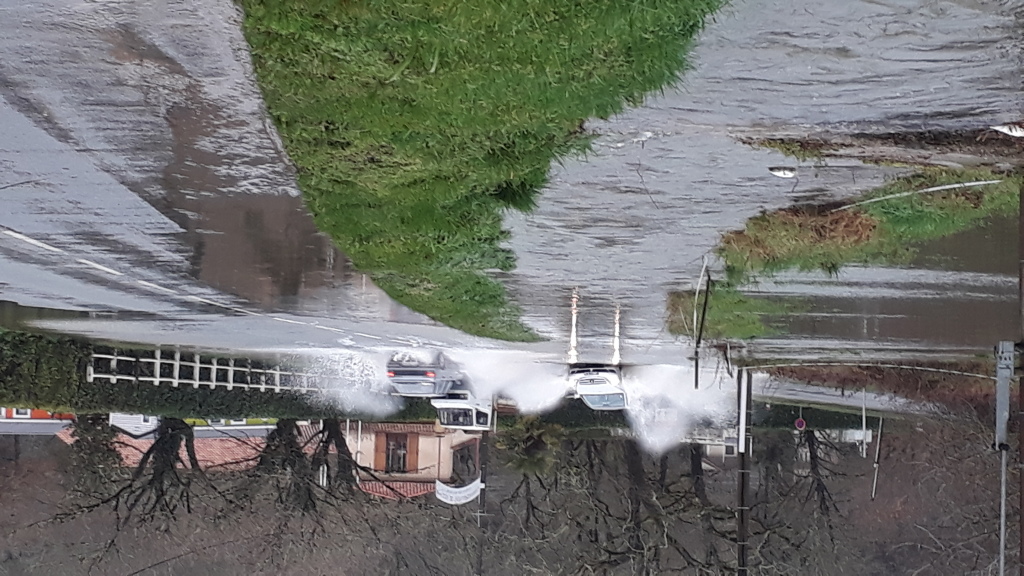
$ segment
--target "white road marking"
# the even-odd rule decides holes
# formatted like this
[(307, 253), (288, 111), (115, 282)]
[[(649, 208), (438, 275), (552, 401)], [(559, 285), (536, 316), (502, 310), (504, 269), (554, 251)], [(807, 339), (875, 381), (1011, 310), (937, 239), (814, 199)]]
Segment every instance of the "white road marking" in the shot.
[(115, 276), (121, 276), (124, 275), (120, 272), (104, 266), (86, 259), (78, 258), (77, 262), (90, 266), (96, 269)]
[(292, 324), (303, 325), (311, 325), (304, 322), (297, 321), (279, 317), (270, 317), (273, 319), (278, 321)]
[(14, 238), (18, 239), (35, 246), (43, 249), (57, 253), (63, 253), (63, 250), (33, 239), (16, 232), (5, 230), (4, 233)]
[(190, 295), (185, 298), (190, 300), (214, 306), (224, 308), (231, 309), (231, 307), (227, 305), (220, 303), (207, 299), (195, 296)]
[[(197, 296), (185, 295), (186, 299), (222, 308), (236, 312), (254, 316), (264, 316), (266, 315), (241, 308), (235, 307)], [(9, 230), (3, 230), (4, 234), (32, 245), (56, 253), (65, 253), (65, 251), (28, 237), (20, 233)], [(332, 327), (278, 317), (271, 316), (272, 319), (285, 323), (308, 326), (338, 333), (346, 333), (346, 331)], [(77, 262), (114, 276), (123, 276), (123, 273), (87, 259), (77, 258)], [(136, 280), (137, 284), (148, 289), (176, 296), (181, 296), (177, 291), (143, 280)], [(354, 333), (360, 336), (378, 340), (383, 339), (377, 336), (361, 333)]]
[(163, 292), (168, 294), (177, 295), (177, 292), (171, 289), (166, 288), (146, 281), (141, 280), (137, 280), (138, 284), (147, 288), (158, 291)]

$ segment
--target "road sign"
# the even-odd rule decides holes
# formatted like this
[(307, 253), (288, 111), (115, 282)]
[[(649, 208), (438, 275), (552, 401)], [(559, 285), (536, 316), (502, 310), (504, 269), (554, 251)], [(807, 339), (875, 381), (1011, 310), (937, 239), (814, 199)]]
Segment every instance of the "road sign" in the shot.
[(797, 418), (794, 424), (795, 428), (799, 431), (803, 431), (806, 427), (806, 421), (802, 418)]

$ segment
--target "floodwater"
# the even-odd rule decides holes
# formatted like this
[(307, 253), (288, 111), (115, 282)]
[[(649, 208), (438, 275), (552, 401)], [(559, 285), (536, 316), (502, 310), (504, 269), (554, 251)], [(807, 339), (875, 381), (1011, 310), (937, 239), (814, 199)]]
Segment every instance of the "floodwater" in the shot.
[[(0, 162), (5, 168), (0, 194), (0, 298), (28, 307), (89, 313), (86, 317), (36, 319), (33, 326), (86, 335), (96, 340), (193, 348), (229, 354), (296, 353), (322, 359), (362, 353), (379, 366), (393, 349), (421, 346), (444, 349), (467, 368), (477, 385), (539, 410), (559, 400), (561, 388), (544, 384), (563, 371), (573, 324), (578, 331), (578, 362), (610, 362), (615, 340), (626, 365), (693, 370), (693, 341), (668, 334), (665, 321), (668, 293), (691, 287), (722, 233), (764, 210), (849, 196), (879, 184), (901, 170), (835, 159), (802, 168), (797, 185), (769, 174), (766, 167), (791, 162), (776, 152), (740, 145), (736, 137), (979, 127), (1012, 120), (1020, 109), (1017, 11), (997, 4), (838, 2), (809, 6), (741, 1), (718, 14), (702, 35), (681, 82), (638, 108), (588, 126), (599, 135), (591, 154), (553, 166), (550, 185), (531, 214), (508, 214), (518, 268), (502, 277), (528, 324), (547, 340), (531, 345), (487, 341), (454, 331), (392, 301), (319, 234), (299, 195), (292, 169), (263, 110), (234, 5), (226, 2), (85, 2), (50, 0), (37, 4), (2, 3), (6, 34), (1, 39)], [(1006, 222), (921, 247), (916, 261), (899, 268), (849, 267), (834, 278), (812, 273), (784, 273), (749, 287), (751, 295), (798, 301), (798, 311), (774, 320), (784, 334), (734, 346), (729, 353), (746, 359), (775, 358), (963, 356), (990, 350), (995, 340), (1014, 336), (1013, 223)], [(679, 395), (674, 377), (646, 379), (644, 397)], [(571, 322), (569, 300), (579, 294), (578, 322)], [(621, 314), (620, 337), (612, 338), (616, 314)]]
[[(673, 90), (651, 98), (645, 106), (590, 127), (602, 135), (590, 157), (555, 167), (551, 185), (534, 213), (510, 217), (519, 264), (509, 280), (532, 325), (545, 332), (559, 332), (558, 310), (566, 287), (581, 286), (596, 299), (622, 303), (631, 319), (629, 336), (646, 341), (659, 333), (667, 292), (691, 288), (723, 231), (741, 228), (748, 217), (797, 202), (833, 200), (875, 187), (896, 170), (831, 159), (802, 178), (791, 194), (792, 181), (770, 176), (766, 167), (795, 164), (777, 152), (752, 149), (736, 142), (735, 136), (807, 136), (826, 130), (839, 133), (974, 129), (1017, 119), (1021, 109), (1020, 29), (1016, 6), (997, 3), (845, 2), (800, 3), (744, 1), (729, 5), (703, 35), (692, 57), (693, 67)], [(814, 275), (783, 275), (752, 290), (769, 294), (796, 294), (811, 299), (809, 314), (787, 323), (796, 340), (756, 342), (760, 353), (790, 355), (809, 345), (815, 353), (840, 354), (850, 348), (888, 355), (903, 347), (987, 351), (995, 340), (1017, 335), (1008, 323), (1013, 314), (1015, 262), (993, 267), (987, 255), (1014, 250), (1016, 235), (1004, 226), (996, 237), (947, 240), (921, 252), (934, 254), (955, 243), (963, 249), (948, 253), (954, 265), (937, 257), (916, 263), (911, 271), (887, 268), (847, 269), (836, 280)], [(817, 314), (832, 317), (828, 327), (819, 325)]]
[[(872, 132), (985, 126), (1013, 119), (1020, 107), (1017, 14), (1011, 5), (838, 2), (809, 6), (741, 1), (720, 12), (702, 35), (681, 82), (634, 110), (588, 126), (599, 135), (592, 154), (556, 165), (536, 212), (507, 216), (519, 267), (503, 277), (526, 322), (548, 341), (534, 345), (509, 345), (466, 336), (393, 302), (319, 234), (295, 187), (293, 171), (263, 110), (234, 6), (226, 2), (86, 2), (51, 0), (29, 5), (10, 1), (2, 5), (6, 32), (1, 40), (0, 162), (5, 168), (0, 196), (0, 283), (2, 298), (24, 306), (93, 313), (88, 319), (40, 320), (35, 325), (107, 340), (233, 351), (363, 351), (380, 359), (395, 347), (428, 346), (448, 349), (487, 377), (489, 362), (562, 365), (570, 333), (569, 302), (574, 289), (579, 293), (579, 361), (604, 362), (611, 358), (613, 316), (621, 312), (621, 361), (634, 365), (687, 365), (693, 342), (667, 334), (665, 305), (669, 292), (691, 287), (721, 234), (760, 212), (799, 202), (843, 198), (877, 185), (901, 170), (838, 160), (802, 168), (796, 187), (769, 174), (766, 167), (789, 162), (778, 153), (738, 144), (737, 136), (807, 135), (819, 130)], [(833, 279), (819, 274), (781, 274), (749, 288), (753, 295), (798, 300), (800, 310), (777, 320), (785, 334), (736, 347), (741, 357), (819, 358), (847, 353), (879, 357), (971, 355), (1013, 334), (1012, 224), (1002, 224), (923, 247), (912, 264), (900, 268), (850, 267)], [(492, 387), (513, 395), (517, 384), (507, 380)]]
[[(0, 1), (0, 324), (84, 335), (107, 346), (215, 358), (209, 372), (232, 371), (213, 388), (239, 388), (234, 374), (255, 359), (319, 378), (316, 398), (350, 417), (303, 423), (269, 414), (209, 414), (224, 420), (199, 422), (116, 413), (90, 424), (119, 441), (73, 440), (52, 419), (2, 412), (0, 446), (5, 533), (16, 530), (0, 558), (0, 573), (233, 574), (350, 572), (354, 574), (729, 573), (739, 565), (737, 510), (751, 506), (751, 563), (794, 574), (863, 573), (959, 574), (994, 564), (997, 468), (988, 423), (930, 418), (937, 406), (877, 391), (813, 386), (760, 373), (752, 374), (751, 412), (741, 411), (735, 360), (947, 358), (987, 353), (998, 339), (1016, 338), (1016, 222), (1004, 221), (926, 245), (903, 267), (847, 267), (837, 276), (786, 272), (747, 288), (751, 295), (800, 302), (799, 310), (774, 320), (784, 334), (730, 346), (726, 355), (666, 332), (667, 294), (692, 287), (720, 237), (766, 209), (845, 198), (878, 185), (903, 170), (838, 159), (802, 167), (798, 184), (769, 175), (768, 166), (795, 164), (775, 151), (751, 149), (736, 138), (979, 128), (1018, 119), (1022, 106), (1020, 7), (1009, 2), (829, 1), (814, 3), (739, 0), (718, 13), (700, 38), (683, 79), (635, 110), (587, 126), (598, 135), (592, 154), (555, 165), (536, 211), (506, 217), (519, 267), (501, 277), (543, 343), (510, 345), (461, 334), (392, 301), (321, 235), (302, 203), (292, 168), (264, 112), (233, 3), (226, 0)], [(414, 401), (380, 397), (391, 352), (414, 348), (442, 349), (480, 398), (498, 396), (541, 420), (502, 413), (497, 435), (430, 423), (362, 418), (369, 412)], [(582, 363), (620, 363), (626, 410), (592, 410), (574, 398), (566, 376), (570, 357)], [(185, 484), (156, 474), (188, 441), (191, 436), (203, 480)], [(213, 410), (219, 394), (157, 367), (158, 386), (181, 385), (168, 397), (206, 399), (192, 411)], [(463, 506), (441, 504), (439, 497), (460, 499), (486, 474), (484, 495)], [(117, 493), (142, 506), (117, 520), (107, 498)], [(140, 454), (159, 454), (139, 478), (117, 473), (139, 465)], [(130, 368), (124, 386), (154, 389)], [(737, 488), (736, 471), (746, 466), (750, 492)]]
[[(113, 339), (212, 346), (212, 331), (220, 345), (237, 348), (346, 345), (328, 332), (222, 314), (222, 310), (139, 286), (139, 281), (227, 305), (375, 335), (406, 331), (413, 340), (457, 346), (492, 346), (439, 326), (387, 298), (318, 232), (304, 208), (279, 142), (264, 116), (235, 9), (227, 2), (50, 2), (4, 4), (5, 32), (0, 44), (2, 86), (0, 160), (6, 168), (0, 200), (0, 226), (66, 251), (56, 254), (3, 236), (0, 276), (4, 299), (39, 307), (157, 314), (166, 324), (82, 326), (84, 332)], [(1016, 118), (1021, 104), (1016, 10), (1011, 5), (968, 3), (921, 4), (909, 2), (833, 2), (811, 6), (773, 2), (740, 2), (717, 14), (692, 54), (692, 66), (677, 86), (616, 118), (589, 124), (599, 137), (593, 154), (558, 165), (535, 213), (508, 216), (519, 267), (504, 279), (530, 326), (552, 341), (568, 339), (568, 295), (578, 287), (586, 310), (579, 325), (586, 342), (606, 341), (615, 304), (622, 308), (624, 361), (676, 362), (686, 346), (664, 333), (666, 294), (691, 287), (720, 234), (762, 211), (800, 202), (844, 197), (879, 184), (898, 170), (838, 160), (817, 167), (790, 193), (791, 181), (771, 177), (765, 167), (789, 162), (779, 154), (738, 144), (734, 137), (804, 135), (820, 130), (871, 132), (987, 126)], [(969, 352), (989, 349), (993, 341), (1011, 334), (1012, 269), (967, 255), (1000, 250), (1003, 235), (952, 242), (961, 248), (905, 268), (850, 268), (834, 280), (816, 275), (782, 275), (752, 289), (768, 295), (798, 295), (813, 304), (785, 322), (790, 336), (753, 343), (751, 353), (767, 355), (839, 354), (850, 347), (891, 357), (903, 349)], [(115, 277), (79, 260), (132, 274)], [(266, 342), (252, 337), (254, 332), (272, 334)]]

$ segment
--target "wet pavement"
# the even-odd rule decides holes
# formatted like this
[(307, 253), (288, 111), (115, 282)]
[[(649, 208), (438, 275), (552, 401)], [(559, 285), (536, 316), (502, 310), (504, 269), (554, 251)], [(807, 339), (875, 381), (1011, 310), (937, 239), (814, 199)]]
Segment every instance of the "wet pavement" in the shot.
[[(917, 3), (832, 2), (810, 7), (751, 2), (731, 6), (714, 18), (692, 55), (692, 67), (676, 87), (611, 120), (589, 123), (598, 135), (593, 154), (558, 165), (535, 213), (508, 215), (519, 268), (503, 277), (529, 324), (550, 341), (535, 345), (509, 345), (465, 336), (391, 301), (320, 235), (299, 197), (291, 167), (263, 110), (234, 6), (226, 2), (82, 2), (55, 0), (40, 4), (6, 3), (0, 8), (8, 24), (1, 46), (0, 162), (6, 169), (0, 187), (0, 284), (3, 299), (29, 306), (119, 314), (80, 320), (48, 320), (38, 325), (107, 340), (231, 350), (363, 350), (378, 356), (396, 346), (435, 345), (468, 357), (479, 351), (547, 366), (562, 363), (569, 330), (568, 301), (574, 287), (582, 294), (580, 330), (584, 360), (604, 361), (610, 353), (613, 310), (622, 309), (622, 360), (633, 365), (686, 365), (693, 345), (666, 333), (665, 304), (669, 291), (690, 288), (720, 235), (761, 211), (803, 202), (849, 197), (904, 170), (830, 158), (796, 185), (768, 174), (767, 166), (791, 163), (777, 152), (742, 145), (738, 137), (805, 135), (821, 130), (858, 132), (974, 128), (1014, 119), (1020, 105), (1016, 15), (1007, 7), (962, 3), (920, 10)], [(903, 268), (851, 267), (834, 279), (815, 274), (784, 274), (750, 288), (753, 294), (797, 299), (810, 305), (783, 320), (789, 334), (748, 344), (740, 355), (815, 358), (851, 351), (876, 357), (972, 354), (1007, 336), (1014, 289), (1007, 259), (973, 258), (975, 251), (998, 250), (1012, 226), (1003, 226), (993, 235), (949, 240), (922, 248), (920, 260)]]
[[(823, 2), (813, 6), (767, 1), (732, 4), (715, 17), (690, 57), (693, 65), (673, 91), (651, 97), (645, 106), (589, 127), (601, 135), (591, 156), (553, 168), (552, 182), (534, 213), (510, 217), (519, 262), (509, 281), (531, 324), (543, 333), (562, 334), (566, 323), (552, 320), (568, 287), (579, 286), (603, 300), (622, 303), (630, 320), (627, 336), (643, 342), (661, 332), (667, 292), (692, 288), (701, 269), (702, 257), (712, 251), (724, 231), (741, 228), (748, 217), (797, 202), (822, 202), (857, 194), (878, 185), (899, 170), (830, 158), (802, 179), (791, 194), (792, 181), (770, 176), (766, 167), (797, 163), (774, 151), (752, 149), (737, 142), (736, 137), (812, 136), (823, 131), (846, 133), (973, 129), (1018, 119), (1021, 107), (1018, 19), (1013, 5), (967, 3), (871, 2)], [(845, 270), (836, 281), (817, 275), (782, 275), (769, 287), (753, 286), (752, 293), (796, 293), (813, 296), (812, 313), (846, 316), (827, 331), (816, 327), (814, 316), (792, 320), (795, 342), (764, 342), (763, 354), (789, 354), (809, 345), (815, 354), (839, 354), (850, 348), (887, 355), (900, 347), (985, 350), (1007, 333), (1006, 320), (1013, 312), (1012, 267), (994, 270), (975, 258), (961, 258), (957, 271), (995, 274), (981, 278), (983, 296), (972, 288), (979, 278), (944, 274), (947, 265), (931, 259), (932, 274), (883, 268)], [(1002, 236), (984, 247), (973, 244), (959, 252), (1014, 249), (1014, 237)], [(902, 319), (868, 331), (863, 325), (874, 322), (873, 310)], [(923, 253), (942, 250), (939, 243)]]
[[(930, 418), (937, 406), (878, 391), (812, 385), (753, 372), (751, 412), (741, 411), (735, 360), (946, 359), (987, 354), (996, 340), (1016, 337), (1016, 222), (1004, 221), (921, 246), (912, 261), (900, 267), (852, 266), (835, 276), (785, 272), (744, 289), (754, 296), (798, 302), (797, 310), (777, 319), (785, 334), (695, 354), (693, 340), (667, 334), (664, 313), (669, 292), (691, 288), (720, 236), (762, 211), (853, 196), (907, 170), (836, 158), (802, 163), (799, 183), (769, 175), (768, 166), (798, 164), (775, 151), (750, 148), (738, 139), (915, 130), (970, 130), (1018, 119), (1022, 103), (1019, 8), (1003, 3), (827, 0), (813, 5), (766, 0), (733, 2), (708, 24), (678, 85), (619, 116), (587, 125), (599, 136), (590, 155), (556, 164), (536, 212), (507, 216), (519, 267), (501, 278), (544, 343), (510, 344), (473, 337), (442, 326), (392, 301), (322, 236), (302, 202), (289, 162), (262, 106), (234, 4), (224, 0), (0, 2), (0, 325), (85, 335), (97, 343), (221, 357), (233, 369), (254, 358), (287, 361), (327, 382), (315, 399), (349, 412), (398, 407), (399, 399), (380, 400), (387, 360), (394, 349), (442, 348), (482, 398), (498, 395), (529, 415), (561, 407), (537, 420), (502, 413), (494, 435), (443, 427), (430, 413), (415, 421), (176, 421), (150, 421), (138, 414), (115, 414), (119, 445), (138, 449), (114, 464), (98, 443), (18, 434), (19, 413), (0, 413), (5, 528), (16, 529), (0, 555), (0, 573), (281, 574), (347, 569), (365, 574), (508, 574), (585, 566), (595, 573), (624, 574), (736, 571), (737, 510), (745, 509), (735, 472), (748, 465), (757, 563), (807, 575), (806, 566), (841, 566), (846, 574), (960, 573), (995, 562), (996, 458), (988, 451), (990, 423)], [(96, 484), (72, 484), (92, 470), (129, 470), (162, 439), (191, 435), (204, 482), (166, 485), (174, 496), (193, 489), (195, 515), (159, 512), (140, 521), (88, 506), (122, 488), (145, 499), (155, 464), (139, 478), (113, 472)], [(577, 361), (610, 363), (618, 347), (628, 410), (571, 412), (565, 371), (573, 325)], [(439, 483), (470, 490), (487, 467), (485, 495), (463, 507), (441, 503)], [(166, 395), (217, 395), (183, 381)], [(753, 425), (749, 457), (736, 458), (745, 425)], [(279, 446), (292, 447), (303, 464), (278, 457)], [(208, 553), (212, 534), (225, 535), (227, 547)], [(569, 305), (574, 289), (580, 297), (576, 324)], [(316, 494), (312, 510), (293, 495)], [(616, 310), (621, 312), (621, 339), (614, 338)]]
[[(3, 44), (4, 125), (12, 128), (3, 149), (8, 172), (0, 225), (73, 252), (72, 263), (47, 261), (5, 242), (5, 297), (30, 305), (140, 311), (173, 317), (208, 312), (98, 280), (80, 257), (108, 267), (129, 266), (143, 280), (204, 297), (219, 295), (237, 305), (327, 319), (429, 324), (428, 320), (390, 301), (320, 235), (299, 200), (290, 168), (262, 108), (233, 7), (228, 4), (104, 3), (51, 2), (45, 6), (12, 4), (2, 9), (14, 25)], [(506, 280), (528, 323), (546, 337), (565, 340), (565, 302), (571, 288), (580, 286), (594, 313), (583, 327), (593, 339), (606, 332), (612, 302), (623, 305), (626, 349), (675, 348), (664, 332), (664, 302), (670, 290), (689, 288), (722, 231), (741, 227), (749, 216), (797, 201), (845, 197), (879, 184), (896, 170), (839, 161), (820, 167), (791, 194), (790, 183), (770, 176), (764, 167), (786, 162), (779, 154), (738, 144), (736, 135), (808, 134), (818, 129), (877, 130), (974, 127), (1010, 120), (1018, 108), (1019, 76), (1013, 54), (1015, 33), (1013, 13), (1005, 8), (950, 5), (940, 10), (914, 11), (914, 4), (843, 3), (806, 8), (736, 4), (717, 16), (692, 55), (693, 67), (678, 87), (610, 121), (590, 124), (600, 135), (592, 155), (557, 167), (535, 213), (509, 216), (519, 266)], [(839, 281), (778, 277), (767, 293), (798, 293), (816, 298), (814, 310), (851, 319), (844, 325), (823, 329), (811, 314), (788, 324), (800, 341), (825, 342), (832, 352), (848, 344), (970, 349), (984, 347), (1006, 331), (1000, 322), (1011, 294), (998, 269), (982, 299), (968, 287), (980, 279), (871, 270), (843, 274)], [(968, 307), (980, 328), (965, 335), (926, 324), (950, 300)], [(782, 353), (792, 345), (765, 343), (767, 353)], [(892, 299), (896, 293), (909, 301), (898, 313)], [(914, 331), (883, 320), (896, 315)], [(907, 89), (893, 93), (895, 78)]]

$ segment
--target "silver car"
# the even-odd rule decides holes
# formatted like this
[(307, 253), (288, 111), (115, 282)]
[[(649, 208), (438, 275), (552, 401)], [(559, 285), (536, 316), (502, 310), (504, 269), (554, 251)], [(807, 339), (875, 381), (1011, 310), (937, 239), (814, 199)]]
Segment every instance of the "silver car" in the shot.
[(573, 398), (580, 399), (589, 407), (594, 410), (624, 410), (627, 406), (627, 399), (622, 383), (621, 371), (619, 365), (587, 365), (577, 364), (570, 367), (568, 378), (569, 392)]
[(392, 394), (405, 397), (436, 398), (444, 397), (455, 385), (464, 382), (464, 376), (458, 368), (439, 351), (418, 350), (414, 352), (399, 352), (392, 355), (387, 364), (387, 375), (393, 389)]

